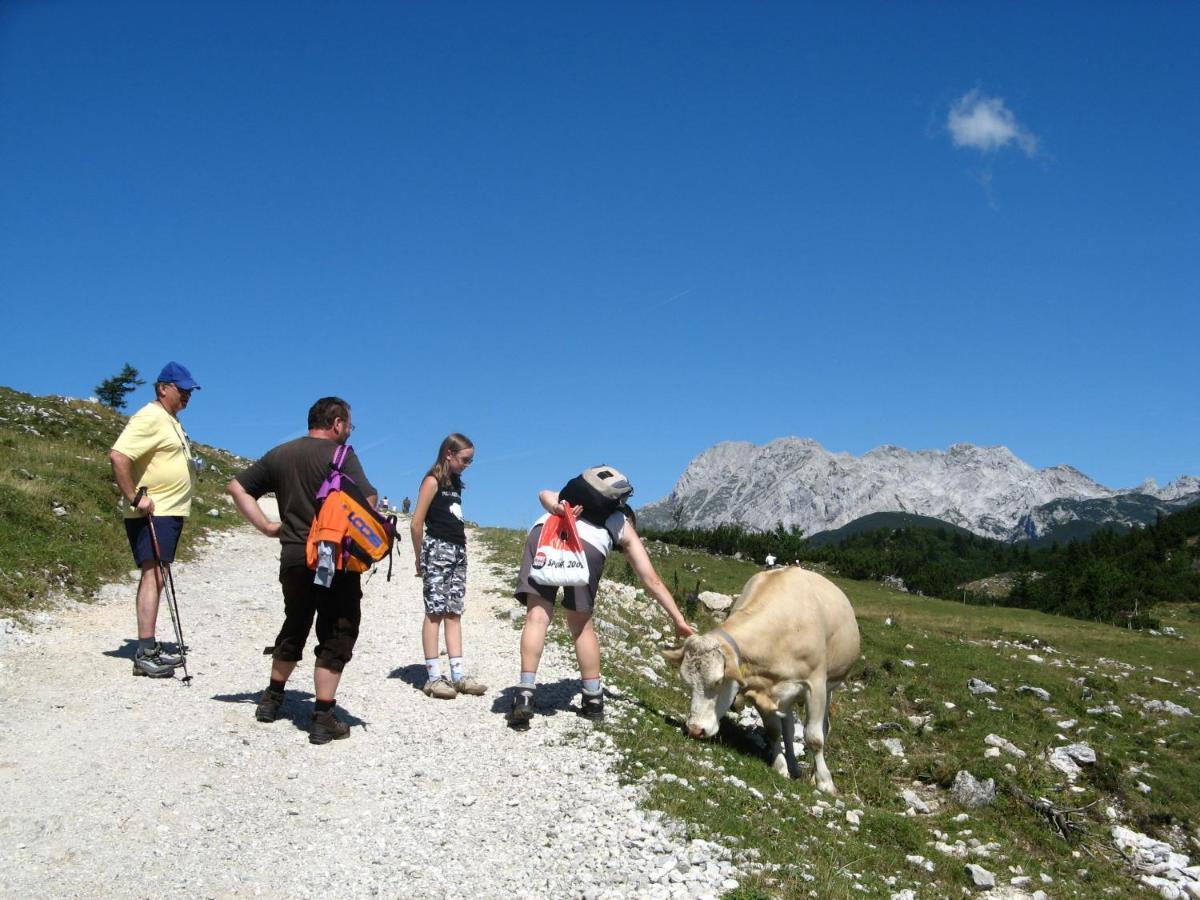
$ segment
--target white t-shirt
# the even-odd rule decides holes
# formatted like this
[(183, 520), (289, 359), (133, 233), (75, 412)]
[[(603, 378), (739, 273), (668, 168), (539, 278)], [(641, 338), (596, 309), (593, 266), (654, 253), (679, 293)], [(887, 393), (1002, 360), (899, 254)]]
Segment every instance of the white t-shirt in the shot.
[[(607, 518), (603, 528), (597, 527), (587, 520), (581, 519), (576, 519), (576, 526), (580, 539), (600, 551), (606, 557), (613, 546), (614, 540), (619, 543), (622, 537), (627, 520), (623, 512), (616, 511)], [(547, 512), (536, 520), (533, 527), (543, 525), (551, 515)]]

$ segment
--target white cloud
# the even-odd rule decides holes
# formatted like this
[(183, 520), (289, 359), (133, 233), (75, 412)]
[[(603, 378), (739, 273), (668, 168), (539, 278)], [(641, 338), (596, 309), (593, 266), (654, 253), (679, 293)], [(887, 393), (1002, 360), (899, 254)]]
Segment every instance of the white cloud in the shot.
[(1012, 111), (1008, 109), (1002, 98), (985, 96), (975, 89), (968, 92), (953, 105), (948, 115), (946, 125), (955, 146), (971, 148), (987, 153), (999, 150), (1014, 143), (1029, 157), (1036, 156), (1039, 138), (1018, 122)]

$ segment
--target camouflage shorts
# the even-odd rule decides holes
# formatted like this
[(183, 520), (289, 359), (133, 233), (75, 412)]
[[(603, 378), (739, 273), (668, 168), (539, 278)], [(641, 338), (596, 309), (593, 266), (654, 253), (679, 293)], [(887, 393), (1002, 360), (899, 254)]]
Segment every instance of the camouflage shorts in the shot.
[(465, 608), (466, 576), (467, 568), (466, 547), (426, 536), (422, 540), (421, 560), (423, 575), (425, 608), (428, 615), (461, 615)]

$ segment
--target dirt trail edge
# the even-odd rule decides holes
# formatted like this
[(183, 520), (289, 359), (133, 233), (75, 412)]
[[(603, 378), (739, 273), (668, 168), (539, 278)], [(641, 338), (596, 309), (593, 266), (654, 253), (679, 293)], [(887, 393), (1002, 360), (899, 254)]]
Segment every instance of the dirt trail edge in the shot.
[[(518, 662), (518, 633), (496, 613), (512, 609), (511, 583), (492, 574), (471, 538), (465, 640), (469, 668), (490, 686), (486, 696), (439, 701), (425, 697), (419, 634), (423, 603), (406, 540), (390, 584), (381, 570), (365, 585), (362, 634), (339, 693), (339, 710), (353, 726), (350, 739), (315, 747), (306, 738), (312, 703), (311, 640), (292, 680), (280, 720), (269, 725), (254, 721), (254, 701), (266, 683), (269, 663), (263, 653), (282, 621), (275, 542), (247, 528), (211, 535), (197, 561), (177, 564), (175, 574), (193, 683), (132, 677), (133, 577), (106, 587), (95, 605), (66, 605), (45, 628), (0, 646), (0, 866), (3, 897), (179, 896), (184, 897), (363, 895), (458, 897), (711, 897), (736, 886), (736, 871), (724, 847), (687, 840), (667, 821), (637, 808), (639, 790), (617, 782), (612, 741), (571, 709), (578, 685), (573, 658), (549, 645), (540, 675), (542, 712), (527, 733), (510, 731), (503, 719)], [(160, 639), (171, 634), (165, 607), (160, 615)]]

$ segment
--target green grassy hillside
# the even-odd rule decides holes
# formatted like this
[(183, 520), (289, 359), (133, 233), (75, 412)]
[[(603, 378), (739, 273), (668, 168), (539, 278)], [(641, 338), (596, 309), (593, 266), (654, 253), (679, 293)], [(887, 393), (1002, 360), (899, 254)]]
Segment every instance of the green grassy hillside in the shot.
[[(86, 599), (104, 582), (134, 568), (125, 535), (117, 491), (107, 455), (127, 418), (95, 403), (55, 397), (37, 397), (0, 387), (0, 596), (0, 614), (12, 616), (36, 607), (57, 591)], [(237, 520), (236, 511), (224, 500), (224, 484), (246, 461), (220, 450), (193, 442), (193, 449), (203, 465), (190, 528), (184, 530), (180, 553), (186, 559), (204, 528), (228, 527)]]
[[(978, 863), (994, 874), (998, 884), (1045, 891), (1052, 897), (1143, 896), (1109, 834), (1117, 823), (1168, 841), (1200, 863), (1200, 720), (1147, 707), (1154, 701), (1168, 701), (1200, 714), (1200, 606), (1164, 605), (1158, 611), (1181, 635), (1141, 633), (1022, 609), (972, 606), (892, 591), (873, 583), (835, 578), (856, 608), (862, 636), (862, 660), (834, 702), (831, 737), (826, 756), (841, 794), (835, 802), (802, 781), (783, 780), (766, 767), (761, 728), (727, 719), (714, 742), (691, 741), (681, 733), (689, 703), (678, 677), (657, 654), (672, 631), (655, 603), (621, 585), (604, 589), (597, 611), (605, 677), (621, 691), (603, 728), (624, 753), (624, 777), (647, 788), (651, 804), (689, 823), (690, 836), (729, 839), (761, 868), (735, 892), (737, 897), (887, 897), (909, 888), (919, 897), (955, 897), (973, 890), (965, 865)], [(743, 561), (651, 541), (651, 556), (668, 585), (734, 593), (759, 567)], [(997, 800), (982, 809), (964, 809), (952, 801), (949, 790), (959, 770), (997, 781)], [(1047, 763), (1047, 751), (1076, 742), (1086, 742), (1097, 754), (1073, 785)], [(523, 536), (515, 531), (487, 530), (496, 566), (512, 575)], [(605, 572), (619, 582), (636, 583), (623, 557), (614, 553)], [(987, 755), (989, 734), (1006, 739), (1025, 755)], [(909, 814), (903, 791), (919, 794), (932, 812)], [(998, 693), (976, 697), (966, 686), (972, 677), (992, 684)], [(700, 605), (688, 616), (707, 629), (715, 623)], [(1021, 689), (1025, 685), (1049, 692), (1049, 701)], [(1053, 815), (1068, 825), (1066, 838), (1055, 828)], [(563, 639), (562, 622), (552, 632)]]

